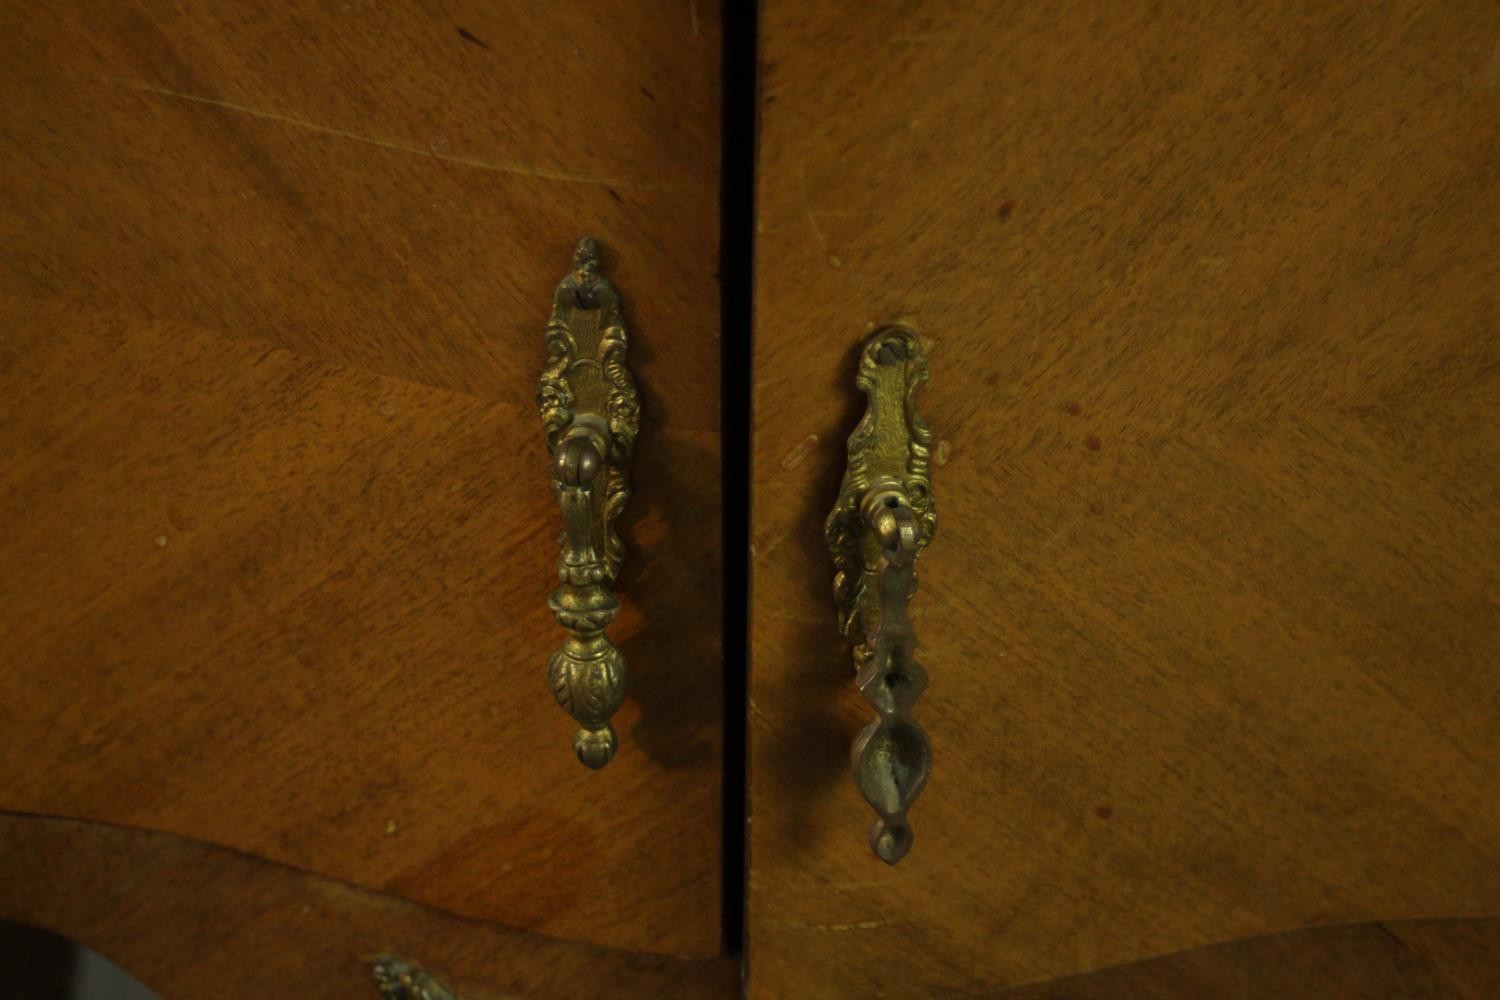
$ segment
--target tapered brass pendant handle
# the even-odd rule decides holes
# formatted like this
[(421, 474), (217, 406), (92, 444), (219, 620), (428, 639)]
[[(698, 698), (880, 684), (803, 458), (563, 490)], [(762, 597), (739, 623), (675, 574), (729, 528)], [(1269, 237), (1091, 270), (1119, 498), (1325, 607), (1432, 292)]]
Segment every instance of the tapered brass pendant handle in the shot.
[(626, 697), (625, 660), (604, 633), (620, 607), (610, 591), (626, 552), (613, 524), (629, 498), (628, 468), (639, 422), (639, 398), (626, 362), (627, 337), (616, 288), (599, 273), (599, 247), (591, 237), (577, 243), (573, 270), (557, 287), (546, 333), (548, 356), (536, 393), (551, 455), (552, 484), (562, 510), (564, 527), (558, 569), (560, 583), (548, 604), (568, 636), (549, 662), (549, 678), (555, 698), (579, 725), (572, 744), (580, 761), (591, 768), (601, 768), (612, 758), (618, 742), (610, 719)]
[(879, 714), (856, 738), (851, 751), (855, 782), (878, 816), (870, 831), (871, 850), (890, 865), (904, 857), (913, 842), (907, 812), (931, 775), (931, 743), (911, 712), (927, 684), (927, 674), (915, 657), (916, 636), (906, 608), (916, 589), (915, 561), (937, 530), (930, 476), (931, 432), (915, 410), (915, 393), (930, 375), (918, 335), (907, 326), (889, 325), (872, 332), (861, 352), (856, 384), (869, 398), (866, 413), (848, 440), (848, 463), (838, 501), (826, 521), (826, 535), (836, 568), (834, 587), (840, 633), (853, 642), (857, 686)]

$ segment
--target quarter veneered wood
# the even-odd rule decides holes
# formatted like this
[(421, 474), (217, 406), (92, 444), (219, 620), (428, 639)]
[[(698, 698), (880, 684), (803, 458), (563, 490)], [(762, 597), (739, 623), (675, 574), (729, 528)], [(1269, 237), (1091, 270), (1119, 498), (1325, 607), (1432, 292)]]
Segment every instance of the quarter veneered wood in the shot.
[(0, 816), (0, 883), (12, 889), (0, 895), (0, 917), (50, 929), (97, 950), (166, 998), (203, 996), (223, 1000), (256, 1000), (270, 993), (327, 1000), (376, 1000), (367, 962), (382, 952), (419, 963), (467, 1000), (682, 997), (691, 1000), (733, 996), (738, 978), (737, 963), (729, 959), (680, 959), (563, 941), (470, 920), (343, 883), (169, 835), (65, 820)]
[(1201, 1000), (1206, 997), (1276, 997), (1282, 1000), (1326, 1000), (1330, 998), (1379, 997), (1383, 1000), (1475, 1000), (1500, 994), (1500, 919), (1414, 921), (1318, 927), (1203, 947), (995, 994), (1012, 1000), (1116, 1000), (1139, 997), (1154, 1000)]
[[(717, 210), (719, 50), (717, 14), (615, 3), (376, 5), (355, 1), (248, 9), (152, 3), (9, 4), (0, 15), (0, 362), (3, 366), (0, 579), (1, 807), (172, 831), (486, 920), (562, 937), (668, 953), (714, 954), (719, 948), (720, 737)], [(560, 527), (534, 395), (552, 292), (583, 234), (598, 236), (625, 304), (645, 410), (622, 533), (631, 550), (617, 591), (625, 607), (611, 631), (633, 669), (633, 696), (619, 716), (622, 750), (606, 772), (585, 772), (568, 746), (573, 726), (548, 693), (545, 663), (562, 638), (548, 611)]]
[[(0, 898), (0, 917), (50, 928), (102, 951), (166, 996), (262, 997), (272, 969), (278, 989), (294, 995), (368, 1000), (372, 995), (365, 963), (375, 946), (421, 962), (470, 1000), (519, 997), (729, 997), (737, 985), (737, 963), (728, 959), (683, 961), (558, 941), (493, 925), (483, 926), (389, 897), (172, 836), (71, 821), (0, 816), (0, 879), (19, 890)], [(1273, 996), (1314, 1000), (1340, 996), (1488, 998), (1500, 990), (1500, 921), (1496, 920), (1441, 920), (1317, 928), (1201, 948), (1001, 993), (1014, 998), (1071, 998)]]
[[(840, 4), (775, 1), (764, 6), (757, 256), (751, 713), (750, 982), (754, 996), (911, 996), (996, 990), (1220, 941), (1337, 922), (1490, 915), (1500, 900), (1497, 701), (1500, 677), (1500, 332), (1500, 9), (1491, 4), (1148, 5), (872, 4), (852, 18)], [(913, 610), (930, 687), (915, 711), (934, 741), (934, 777), (911, 813), (916, 846), (895, 869), (872, 858), (864, 839), (871, 816), (849, 779), (848, 742), (870, 717), (835, 629), (823, 527), (862, 400), (853, 384), (855, 352), (870, 323), (910, 320), (926, 335), (933, 377), (920, 406), (938, 435), (933, 481), (943, 531), (923, 556)]]

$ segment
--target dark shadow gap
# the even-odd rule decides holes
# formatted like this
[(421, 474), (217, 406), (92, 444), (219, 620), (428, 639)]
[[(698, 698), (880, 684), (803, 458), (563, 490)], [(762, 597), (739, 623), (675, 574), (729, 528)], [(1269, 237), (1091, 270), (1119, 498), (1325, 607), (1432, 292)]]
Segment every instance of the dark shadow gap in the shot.
[(746, 836), (751, 403), (754, 200), (756, 141), (758, 4), (749, 0), (725, 0), (723, 7), (723, 111), (721, 181), (721, 240), (720, 251), (722, 403), (721, 424), (723, 519), (724, 780), (723, 785), (723, 923), (725, 952), (743, 956), (747, 875)]
[(7, 1000), (160, 1000), (160, 995), (143, 984), (128, 972), (85, 945), (45, 929), (7, 920), (0, 920), (0, 970), (4, 977), (3, 997)]

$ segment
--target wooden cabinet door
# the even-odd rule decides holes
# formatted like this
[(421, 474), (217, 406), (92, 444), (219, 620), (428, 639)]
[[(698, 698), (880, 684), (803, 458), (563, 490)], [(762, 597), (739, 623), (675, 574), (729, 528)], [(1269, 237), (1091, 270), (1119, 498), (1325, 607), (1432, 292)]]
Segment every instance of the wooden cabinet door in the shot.
[[(762, 10), (755, 345), (749, 913), (750, 993), (756, 997), (977, 995), (1224, 942), (1155, 974), (1058, 985), (1069, 996), (1405, 995), (1372, 964), (1437, 984), (1429, 995), (1489, 995), (1456, 956), (1495, 954), (1494, 925), (1398, 922), (1496, 915), (1500, 891), (1500, 702), (1500, 309), (1500, 8), (1492, 3), (1149, 4), (871, 3), (767, 1)], [(849, 779), (849, 740), (871, 717), (835, 631), (822, 519), (838, 494), (846, 438), (865, 406), (853, 383), (857, 346), (871, 323), (910, 321), (924, 336), (932, 377), (918, 401), (935, 434), (933, 480), (941, 530), (921, 558), (913, 615), (930, 686), (915, 711), (933, 741), (934, 775), (912, 811), (914, 847), (895, 868), (873, 858), (864, 839), (872, 815)]]
[[(417, 946), (402, 926), (334, 907), (320, 924), (296, 905), (360, 898), (367, 914), (418, 903), (444, 918), (422, 932), (455, 955), (481, 931), (489, 988), (562, 996), (633, 968), (616, 957), (593, 971), (578, 955), (713, 956), (720, 952), (721, 741), (718, 255), (719, 21), (711, 5), (299, 2), (274, 6), (74, 1), (7, 4), (0, 14), (0, 337), (2, 469), (0, 491), (0, 809), (6, 813), (0, 917), (43, 922), (94, 945), (172, 996), (262, 996), (268, 976), (289, 996), (365, 995), (362, 955)], [(548, 692), (546, 663), (564, 636), (549, 611), (561, 524), (535, 399), (552, 294), (582, 235), (597, 236), (625, 305), (644, 410), (621, 531), (629, 547), (612, 634), (634, 672), (616, 759), (599, 773), (580, 767), (568, 744), (574, 726)], [(147, 918), (184, 912), (219, 935), (191, 946)], [(65, 899), (44, 874), (58, 868), (99, 877), (68, 879)], [(278, 947), (297, 956), (251, 971)]]

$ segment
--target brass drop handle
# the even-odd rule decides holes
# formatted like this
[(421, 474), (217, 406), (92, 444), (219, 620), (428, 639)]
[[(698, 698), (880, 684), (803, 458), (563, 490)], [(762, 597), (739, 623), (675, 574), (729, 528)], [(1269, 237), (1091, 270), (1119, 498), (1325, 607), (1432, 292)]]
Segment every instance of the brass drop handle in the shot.
[(826, 522), (826, 535), (836, 568), (834, 588), (841, 634), (853, 642), (857, 687), (877, 711), (877, 717), (858, 734), (851, 749), (855, 783), (878, 816), (868, 835), (873, 852), (888, 864), (896, 864), (910, 849), (913, 837), (906, 814), (931, 775), (931, 742), (912, 712), (927, 683), (927, 673), (915, 657), (917, 638), (906, 607), (916, 590), (915, 560), (936, 533), (937, 521), (931, 492), (930, 465), (931, 432), (915, 410), (915, 394), (929, 375), (918, 334), (908, 326), (892, 325), (875, 330), (861, 351), (856, 384), (869, 397), (866, 413), (848, 440), (848, 463), (838, 501)]
[(455, 994), (424, 969), (419, 966), (388, 955), (381, 955), (369, 961), (370, 970), (377, 989), (384, 1000), (460, 1000)]
[(620, 607), (610, 590), (626, 552), (613, 524), (629, 498), (628, 468), (639, 423), (639, 397), (626, 362), (627, 337), (618, 295), (612, 284), (599, 273), (599, 247), (593, 238), (584, 238), (575, 248), (574, 269), (557, 287), (546, 332), (548, 356), (536, 393), (552, 458), (551, 480), (564, 517), (558, 571), (560, 582), (548, 605), (568, 636), (550, 660), (548, 674), (555, 700), (579, 723), (572, 744), (579, 760), (592, 769), (602, 768), (614, 755), (618, 740), (610, 720), (627, 694), (624, 658), (604, 633)]

